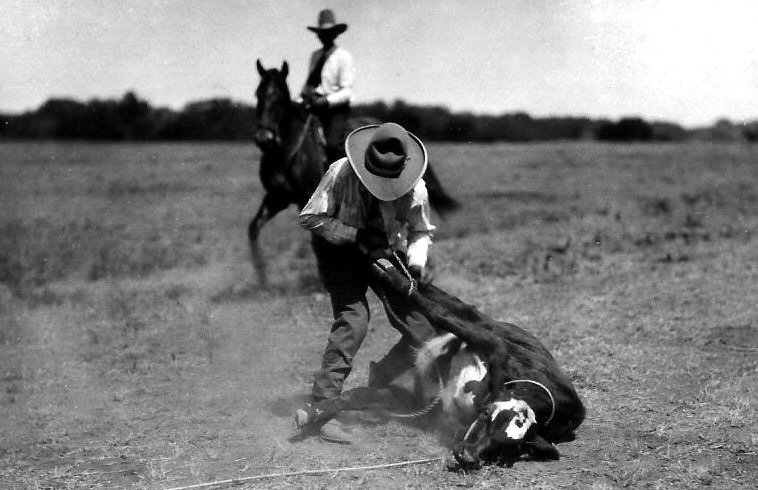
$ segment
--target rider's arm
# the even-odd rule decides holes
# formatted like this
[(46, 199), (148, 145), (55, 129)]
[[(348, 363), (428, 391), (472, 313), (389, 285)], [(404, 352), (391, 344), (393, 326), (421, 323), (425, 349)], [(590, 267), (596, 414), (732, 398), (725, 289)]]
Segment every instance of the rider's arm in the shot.
[(342, 245), (356, 242), (355, 241), (358, 228), (346, 224), (335, 217), (340, 200), (342, 190), (338, 176), (343, 165), (347, 164), (347, 159), (342, 159), (331, 165), (299, 216), (299, 223), (303, 228), (316, 234), (336, 245)]
[(326, 96), (327, 100), (330, 106), (340, 105), (348, 103), (352, 100), (353, 92), (354, 74), (355, 70), (352, 55), (344, 49), (337, 49), (329, 58), (324, 76), (326, 82), (329, 86), (329, 92)]
[[(306, 97), (312, 97), (313, 93), (313, 88), (309, 87), (306, 80), (302, 87), (299, 95), (295, 98), (295, 102), (299, 103), (303, 103)], [(321, 50), (317, 50), (312, 53), (311, 54), (309, 62), (308, 69), (307, 73), (309, 74), (314, 68), (318, 58), (319, 58)]]

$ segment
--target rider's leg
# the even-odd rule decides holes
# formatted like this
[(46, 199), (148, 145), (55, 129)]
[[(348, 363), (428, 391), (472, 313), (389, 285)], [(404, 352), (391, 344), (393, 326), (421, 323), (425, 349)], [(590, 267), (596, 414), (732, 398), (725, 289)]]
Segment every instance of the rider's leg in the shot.
[(350, 109), (349, 104), (336, 107), (331, 107), (319, 116), (324, 130), (326, 141), (326, 150), (328, 162), (331, 163), (345, 156), (344, 145), (347, 134)]

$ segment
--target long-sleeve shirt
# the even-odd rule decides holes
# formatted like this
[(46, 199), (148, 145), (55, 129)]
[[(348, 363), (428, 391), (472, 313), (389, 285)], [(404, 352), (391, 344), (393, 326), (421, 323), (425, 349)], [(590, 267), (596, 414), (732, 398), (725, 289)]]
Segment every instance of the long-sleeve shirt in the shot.
[[(355, 243), (358, 229), (368, 227), (369, 200), (375, 199), (364, 189), (346, 157), (342, 158), (331, 165), (299, 216), (301, 226), (336, 245)], [(432, 237), (435, 228), (430, 221), (430, 209), (427, 190), (422, 178), (411, 191), (394, 201), (377, 201), (387, 239), (392, 250), (402, 250), (407, 253), (408, 265), (425, 266)]]
[[(338, 46), (334, 46), (328, 56), (321, 71), (321, 83), (315, 88), (315, 92), (326, 97), (330, 105), (334, 106), (348, 103), (352, 101), (353, 95), (354, 72), (355, 72), (352, 55), (346, 50)], [(323, 53), (323, 47), (312, 53), (310, 60), (308, 73), (312, 72)], [(306, 87), (302, 88), (305, 92)]]

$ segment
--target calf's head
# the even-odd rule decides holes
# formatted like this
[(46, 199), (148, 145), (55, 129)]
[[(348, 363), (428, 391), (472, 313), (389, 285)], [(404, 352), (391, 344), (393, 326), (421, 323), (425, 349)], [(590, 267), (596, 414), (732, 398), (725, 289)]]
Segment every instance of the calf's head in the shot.
[(526, 401), (514, 398), (492, 402), (483, 410), (469, 428), (462, 440), (453, 450), (454, 456), (463, 469), (479, 468), (484, 461), (510, 466), (526, 453), (537, 460), (558, 459), (559, 452), (537, 434), (537, 420), (534, 412)]

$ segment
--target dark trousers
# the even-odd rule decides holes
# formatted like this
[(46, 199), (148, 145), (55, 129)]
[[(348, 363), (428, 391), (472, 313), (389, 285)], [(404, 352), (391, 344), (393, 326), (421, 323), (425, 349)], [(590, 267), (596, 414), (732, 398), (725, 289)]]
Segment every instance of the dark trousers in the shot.
[(372, 366), (372, 383), (379, 385), (389, 382), (407, 368), (409, 357), (413, 355), (413, 348), (432, 335), (434, 331), (427, 319), (407, 305), (399, 293), (383, 290), (371, 279), (369, 259), (354, 245), (336, 246), (313, 234), (313, 244), (322, 281), (330, 296), (334, 320), (322, 359), (321, 369), (315, 374), (311, 397), (316, 401), (333, 398), (340, 394), (345, 380), (351, 372), (353, 361), (367, 333), (370, 316), (366, 294), (370, 286), (382, 300), (391, 325), (402, 333), (402, 338), (381, 361)]
[(344, 145), (348, 129), (348, 121), (350, 113), (350, 104), (346, 104), (333, 107), (329, 107), (319, 111), (316, 114), (320, 121), (323, 128), (326, 141), (326, 150), (328, 162), (331, 163), (345, 156)]

